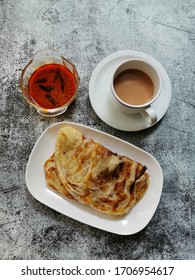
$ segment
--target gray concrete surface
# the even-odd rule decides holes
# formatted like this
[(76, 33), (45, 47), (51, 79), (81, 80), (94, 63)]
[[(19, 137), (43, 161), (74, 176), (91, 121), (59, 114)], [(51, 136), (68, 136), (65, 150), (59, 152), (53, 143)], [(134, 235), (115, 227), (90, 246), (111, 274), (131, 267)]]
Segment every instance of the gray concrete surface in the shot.
[[(195, 151), (195, 131), (194, 127), (195, 115), (195, 4), (194, 0), (157, 0), (153, 1), (131, 0), (90, 0), (67, 1), (37, 0), (30, 1), (22, 0), (0, 0), (0, 95), (1, 105), (0, 109), (1, 147), (0, 166), (1, 170), (0, 181), (0, 259), (195, 259)], [(52, 124), (64, 120), (78, 122), (109, 133), (136, 145), (155, 156), (163, 169), (164, 181), (162, 196), (156, 212), (148, 226), (140, 232), (131, 236), (120, 236), (102, 231), (80, 223), (60, 214), (35, 200), (28, 191), (25, 184), (25, 172), (27, 161), (34, 144), (45, 128)], [(88, 95), (88, 86), (90, 77), (95, 66), (110, 53), (126, 49), (144, 52), (156, 58), (166, 69), (170, 77), (173, 89), (171, 103), (163, 119), (150, 129), (138, 132), (123, 132), (110, 127), (100, 120), (91, 107)], [(42, 117), (25, 102), (18, 88), (20, 72), (35, 52), (48, 46), (57, 49), (76, 64), (81, 77), (81, 83), (78, 97), (65, 114), (51, 119)]]

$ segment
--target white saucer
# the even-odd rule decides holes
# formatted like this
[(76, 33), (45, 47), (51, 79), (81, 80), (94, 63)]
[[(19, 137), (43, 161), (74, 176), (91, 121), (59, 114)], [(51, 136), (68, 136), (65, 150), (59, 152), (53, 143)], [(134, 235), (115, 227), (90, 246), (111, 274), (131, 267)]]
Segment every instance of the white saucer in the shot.
[(162, 88), (161, 93), (157, 100), (151, 105), (157, 113), (157, 122), (163, 117), (167, 110), (170, 103), (171, 97), (171, 83), (168, 75), (166, 71), (162, 65), (156, 60), (152, 57), (144, 53), (129, 50), (125, 50), (114, 53), (105, 58), (98, 64), (94, 70), (90, 79), (89, 86), (89, 96), (91, 104), (94, 110), (101, 120), (110, 126), (117, 129), (125, 131), (137, 131), (142, 130), (148, 128), (152, 126), (151, 124), (147, 123), (140, 113), (132, 115), (123, 113), (116, 109), (114, 105), (111, 103), (109, 95), (111, 92), (110, 83), (113, 72), (118, 65), (128, 59), (135, 58), (141, 58), (147, 61), (151, 61), (155, 64), (159, 71), (162, 79)]

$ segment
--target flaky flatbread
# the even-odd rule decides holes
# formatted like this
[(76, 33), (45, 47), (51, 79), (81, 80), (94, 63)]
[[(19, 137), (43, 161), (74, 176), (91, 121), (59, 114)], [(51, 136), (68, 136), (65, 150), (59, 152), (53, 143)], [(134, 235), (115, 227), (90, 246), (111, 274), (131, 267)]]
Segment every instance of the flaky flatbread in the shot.
[(47, 178), (48, 184), (51, 183), (51, 177), (57, 175), (59, 180), (58, 187), (54, 186), (56, 179), (52, 181), (53, 188), (55, 188), (62, 193), (65, 189), (74, 199), (95, 209), (110, 215), (122, 215), (128, 213), (131, 208), (144, 196), (149, 184), (149, 176), (146, 172), (146, 167), (135, 161), (124, 156), (120, 156), (90, 139), (86, 139), (79, 131), (69, 126), (64, 126), (59, 132), (57, 136), (55, 150), (53, 160), (55, 163), (55, 173), (50, 173), (50, 182)]
[(52, 189), (56, 191), (70, 199), (75, 200), (75, 198), (67, 191), (66, 187), (67, 186), (63, 184), (59, 178), (54, 158), (54, 154), (45, 162), (44, 166), (45, 176), (47, 183), (48, 186)]

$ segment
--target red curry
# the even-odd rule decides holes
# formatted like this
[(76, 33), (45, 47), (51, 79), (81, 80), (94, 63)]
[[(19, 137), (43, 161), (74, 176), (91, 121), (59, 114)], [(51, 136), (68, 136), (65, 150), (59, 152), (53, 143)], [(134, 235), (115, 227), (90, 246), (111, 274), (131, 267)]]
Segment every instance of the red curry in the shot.
[(32, 99), (40, 106), (46, 109), (53, 109), (62, 106), (68, 102), (72, 98), (75, 93), (76, 89), (76, 83), (73, 74), (65, 67), (61, 65), (53, 64), (46, 64), (46, 65), (39, 67), (32, 75), (29, 82), (29, 93)]

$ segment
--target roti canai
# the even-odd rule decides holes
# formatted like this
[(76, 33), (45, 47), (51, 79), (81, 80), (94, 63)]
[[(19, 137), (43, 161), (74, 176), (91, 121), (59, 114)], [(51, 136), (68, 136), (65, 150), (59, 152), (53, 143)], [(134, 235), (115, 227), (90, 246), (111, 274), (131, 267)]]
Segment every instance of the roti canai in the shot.
[(113, 152), (91, 139), (86, 139), (81, 132), (70, 126), (65, 126), (58, 131), (54, 154), (45, 164), (45, 172), (48, 185), (67, 197), (89, 206), (99, 211), (112, 215), (122, 215), (128, 213), (131, 208), (144, 196), (149, 184), (149, 176), (146, 172), (146, 167), (139, 163), (125, 156), (121, 156)]

